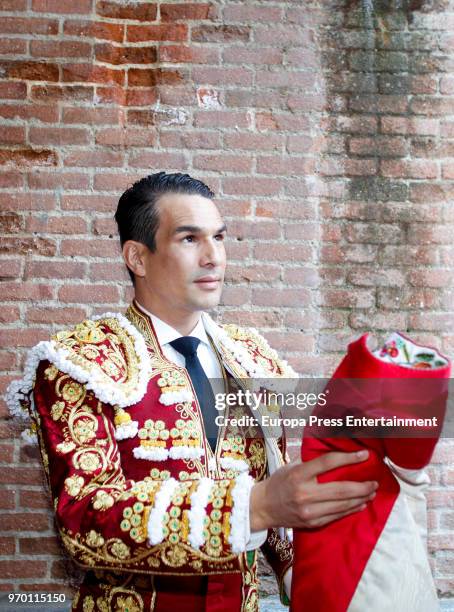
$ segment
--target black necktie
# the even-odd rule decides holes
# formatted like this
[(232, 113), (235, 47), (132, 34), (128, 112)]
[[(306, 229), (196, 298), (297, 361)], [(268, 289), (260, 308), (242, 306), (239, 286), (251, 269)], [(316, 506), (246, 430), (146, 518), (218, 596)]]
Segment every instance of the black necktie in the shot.
[(217, 415), (217, 411), (215, 407), (215, 397), (210, 383), (197, 356), (197, 349), (200, 342), (198, 338), (190, 336), (183, 336), (170, 342), (170, 345), (185, 358), (185, 366), (193, 384), (202, 413), (207, 437), (212, 450), (215, 451), (217, 438), (218, 428), (215, 421)]

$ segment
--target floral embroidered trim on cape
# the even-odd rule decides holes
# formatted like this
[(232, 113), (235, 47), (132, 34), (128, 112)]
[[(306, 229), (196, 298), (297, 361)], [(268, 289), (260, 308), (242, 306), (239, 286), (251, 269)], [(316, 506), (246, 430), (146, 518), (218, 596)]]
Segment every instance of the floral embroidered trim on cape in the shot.
[[(100, 401), (123, 408), (134, 404), (141, 400), (146, 392), (148, 381), (151, 375), (151, 362), (143, 336), (136, 329), (124, 316), (118, 313), (107, 313), (92, 318), (96, 321), (103, 321), (109, 328), (109, 319), (115, 319), (123, 331), (132, 339), (137, 362), (136, 373), (130, 372), (131, 378), (126, 389), (125, 383), (117, 383), (99, 368), (94, 366), (92, 362), (77, 355), (77, 361), (83, 365), (74, 362), (76, 354), (70, 349), (65, 347), (61, 342), (54, 340), (40, 342), (29, 351), (25, 364), (23, 377), (18, 380), (12, 381), (7, 390), (5, 397), (9, 410), (12, 415), (30, 423), (28, 411), (28, 405), (33, 411), (33, 401), (30, 395), (34, 384), (38, 366), (41, 361), (46, 360), (55, 365), (58, 369), (86, 386), (87, 390), (91, 390)], [(131, 432), (135, 429), (135, 422), (129, 421), (129, 428)]]

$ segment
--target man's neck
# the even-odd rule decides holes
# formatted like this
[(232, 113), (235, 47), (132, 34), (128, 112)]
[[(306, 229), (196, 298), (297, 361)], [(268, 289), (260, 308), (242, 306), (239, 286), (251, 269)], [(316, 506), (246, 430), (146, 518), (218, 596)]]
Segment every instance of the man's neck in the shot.
[(142, 299), (136, 295), (134, 298), (136, 302), (142, 309), (155, 316), (179, 332), (183, 336), (189, 335), (193, 331), (200, 319), (201, 315), (201, 311), (191, 312), (185, 312), (181, 313), (177, 311), (169, 312), (169, 309), (161, 309), (152, 304), (148, 304)]

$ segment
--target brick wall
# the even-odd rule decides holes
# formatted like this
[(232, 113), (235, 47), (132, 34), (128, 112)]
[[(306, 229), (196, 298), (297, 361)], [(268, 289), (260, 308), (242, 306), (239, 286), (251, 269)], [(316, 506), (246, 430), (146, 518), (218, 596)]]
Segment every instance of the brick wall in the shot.
[[(229, 227), (229, 272), (222, 310), (223, 319), (257, 326), (302, 374), (329, 375), (349, 340), (370, 329), (381, 339), (388, 329), (397, 328), (454, 355), (452, 291), (454, 271), (453, 225), (454, 77), (454, 2), (439, 0), (412, 2), (261, 1), (193, 3), (74, 0), (0, 0), (0, 88), (2, 124), (0, 158), (1, 303), (0, 360), (2, 389), (19, 371), (27, 348), (47, 337), (50, 331), (95, 313), (125, 307), (132, 293), (121, 261), (112, 217), (119, 194), (135, 179), (156, 170), (186, 171), (205, 180), (219, 195), (218, 201)], [(77, 582), (75, 568), (59, 553), (35, 449), (19, 443), (16, 430), (1, 406), (0, 437), (2, 533), (0, 537), (0, 590), (63, 590), (68, 578)], [(454, 593), (454, 443), (441, 442), (431, 467), (430, 548), (437, 585), (443, 597)]]

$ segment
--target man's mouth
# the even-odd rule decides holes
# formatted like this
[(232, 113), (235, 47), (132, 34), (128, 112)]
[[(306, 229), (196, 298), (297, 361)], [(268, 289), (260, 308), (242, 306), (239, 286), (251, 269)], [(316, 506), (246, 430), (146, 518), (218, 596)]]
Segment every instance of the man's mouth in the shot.
[(194, 281), (200, 288), (209, 290), (210, 289), (214, 289), (218, 288), (220, 281), (221, 283), (221, 277), (214, 275), (206, 275)]

